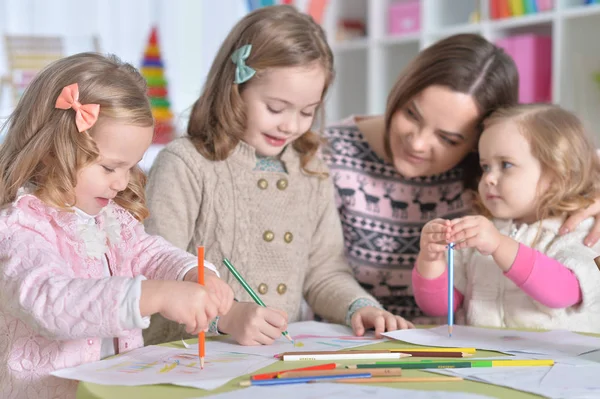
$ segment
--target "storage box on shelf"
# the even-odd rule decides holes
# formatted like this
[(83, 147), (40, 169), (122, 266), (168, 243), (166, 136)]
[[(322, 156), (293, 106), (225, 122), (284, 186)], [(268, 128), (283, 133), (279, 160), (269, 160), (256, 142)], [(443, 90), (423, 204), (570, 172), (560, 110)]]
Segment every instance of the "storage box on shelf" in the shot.
[[(586, 0), (521, 0), (522, 11), (517, 10), (511, 0), (502, 0), (508, 7), (508, 17), (497, 17), (497, 0), (420, 0), (418, 5), (419, 29), (409, 32), (393, 29), (392, 18), (394, 10), (414, 6), (414, 0), (330, 0), (323, 23), (334, 50), (338, 74), (327, 100), (327, 122), (333, 122), (352, 114), (379, 114), (384, 112), (388, 93), (401, 70), (424, 48), (438, 40), (456, 33), (477, 33), (502, 46), (519, 41), (519, 37), (528, 37), (522, 45), (539, 52), (544, 61), (526, 57), (522, 51), (507, 50), (514, 57), (521, 74), (522, 101), (552, 101), (576, 112), (585, 120), (588, 126), (600, 126), (600, 91), (594, 80), (600, 61), (600, 4), (586, 4)], [(335, 41), (337, 21), (344, 18), (364, 21), (366, 36), (348, 41)], [(540, 72), (535, 74), (529, 69), (533, 64)], [(470, 22), (476, 14), (479, 22)], [(413, 11), (405, 13), (413, 19)]]
[(389, 10), (388, 33), (391, 35), (403, 35), (415, 32), (419, 32), (421, 16), (420, 11), (420, 1), (415, 0), (404, 2), (395, 2), (389, 5), (388, 10)]
[(520, 35), (510, 36), (497, 40), (496, 44), (504, 49), (506, 53), (510, 55), (516, 63), (519, 73), (519, 101), (523, 103), (544, 102), (552, 102), (551, 86), (552, 82), (551, 70), (552, 64), (552, 37), (533, 34)]

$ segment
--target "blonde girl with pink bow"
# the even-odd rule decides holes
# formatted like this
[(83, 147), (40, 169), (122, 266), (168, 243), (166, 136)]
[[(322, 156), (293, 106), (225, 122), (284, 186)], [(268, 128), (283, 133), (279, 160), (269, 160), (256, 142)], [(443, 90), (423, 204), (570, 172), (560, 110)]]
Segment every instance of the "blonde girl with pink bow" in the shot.
[(197, 284), (197, 259), (159, 237), (147, 234), (141, 222), (148, 215), (144, 193), (145, 176), (137, 165), (150, 144), (153, 134), (153, 120), (143, 77), (132, 67), (115, 58), (92, 54), (78, 54), (52, 63), (34, 79), (9, 119), (7, 137), (0, 150), (0, 322), (0, 398), (74, 398), (77, 382), (51, 377), (51, 371), (94, 361), (143, 346), (142, 329), (148, 328), (150, 315), (156, 313), (185, 326), (188, 333), (196, 333), (207, 328), (209, 320), (228, 311), (233, 299), (232, 290), (214, 274), (215, 267), (207, 262), (206, 289)]

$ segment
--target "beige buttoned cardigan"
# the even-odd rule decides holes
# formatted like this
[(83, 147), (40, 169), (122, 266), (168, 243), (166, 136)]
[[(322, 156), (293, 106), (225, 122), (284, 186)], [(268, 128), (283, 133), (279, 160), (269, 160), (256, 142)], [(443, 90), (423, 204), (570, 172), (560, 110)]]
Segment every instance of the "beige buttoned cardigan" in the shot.
[[(198, 152), (188, 138), (178, 138), (159, 153), (150, 171), (147, 189), (147, 201), (151, 214), (145, 225), (148, 233), (161, 235), (176, 246), (195, 254), (199, 245), (205, 246), (205, 259), (216, 265), (222, 277), (233, 288), (237, 301), (253, 301), (222, 263), (224, 257), (228, 258), (248, 283), (268, 306), (287, 311), (290, 323), (299, 320), (303, 296), (316, 314), (331, 322), (344, 323), (349, 307), (355, 300), (363, 298), (377, 302), (359, 286), (345, 258), (341, 225), (335, 203), (331, 179), (309, 175), (301, 170), (299, 154), (289, 145), (280, 156), (288, 173), (255, 170), (256, 160), (254, 148), (243, 142), (239, 143), (225, 161), (209, 161)], [(153, 316), (149, 329), (144, 331), (146, 345), (180, 339), (185, 333), (182, 326), (167, 321), (159, 316)], [(326, 166), (317, 158), (309, 166), (310, 170), (326, 171)]]

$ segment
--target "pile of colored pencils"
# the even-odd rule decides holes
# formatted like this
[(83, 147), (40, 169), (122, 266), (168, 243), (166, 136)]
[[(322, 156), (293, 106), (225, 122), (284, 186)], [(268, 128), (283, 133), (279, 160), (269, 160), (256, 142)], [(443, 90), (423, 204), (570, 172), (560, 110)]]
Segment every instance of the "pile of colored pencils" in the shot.
[[(287, 352), (278, 356), (282, 361), (317, 360), (376, 360), (372, 362), (344, 366), (337, 363), (332, 363), (255, 375), (248, 381), (241, 382), (240, 386), (263, 385), (275, 385), (319, 382), (324, 381), (330, 381), (344, 383), (368, 383), (425, 382), (443, 382), (462, 381), (460, 377), (433, 376), (429, 377), (406, 377), (402, 375), (402, 369), (424, 369), (488, 367), (519, 366), (550, 366), (554, 365), (554, 360), (540, 360), (500, 359), (488, 360), (484, 358), (470, 359), (476, 352), (475, 348), (445, 348), (416, 347), (382, 350), (346, 350), (334, 352), (325, 351), (315, 352)], [(409, 357), (436, 357), (442, 359), (428, 359), (400, 360)]]
[(398, 368), (375, 368), (365, 371), (360, 371), (351, 369), (341, 368), (341, 365), (334, 363), (329, 363), (316, 366), (281, 371), (277, 372), (255, 375), (248, 381), (242, 381), (239, 386), (246, 386), (257, 385), (261, 386), (268, 385), (279, 385), (305, 383), (328, 381), (350, 383), (407, 382), (438, 382), (461, 381), (463, 378), (455, 377), (402, 377), (402, 370)]

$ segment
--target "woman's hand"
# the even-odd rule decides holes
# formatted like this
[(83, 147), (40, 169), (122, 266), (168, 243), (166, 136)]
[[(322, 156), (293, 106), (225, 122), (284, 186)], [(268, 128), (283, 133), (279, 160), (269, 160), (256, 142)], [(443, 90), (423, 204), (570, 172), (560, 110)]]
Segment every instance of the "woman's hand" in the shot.
[(600, 238), (600, 197), (597, 197), (593, 204), (584, 209), (578, 211), (574, 213), (564, 222), (559, 231), (559, 235), (564, 235), (573, 230), (584, 220), (590, 217), (595, 217), (595, 223), (593, 227), (585, 238), (584, 240), (584, 244), (589, 247), (594, 246)]

